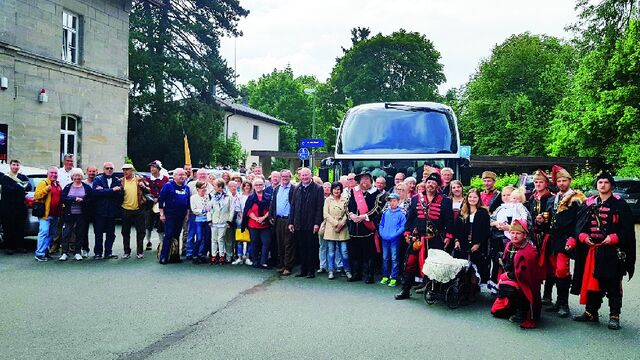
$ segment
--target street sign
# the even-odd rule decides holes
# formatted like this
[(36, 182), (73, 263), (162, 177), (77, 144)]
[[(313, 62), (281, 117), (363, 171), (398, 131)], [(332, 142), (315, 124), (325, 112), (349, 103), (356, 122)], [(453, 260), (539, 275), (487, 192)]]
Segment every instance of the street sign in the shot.
[(299, 149), (297, 153), (300, 160), (307, 160), (309, 157), (309, 151), (307, 148), (303, 147)]
[(471, 146), (460, 146), (460, 157), (463, 158), (470, 159), (471, 153)]
[(306, 147), (315, 148), (324, 147), (325, 145), (324, 139), (301, 139), (300, 142), (300, 146), (302, 147)]

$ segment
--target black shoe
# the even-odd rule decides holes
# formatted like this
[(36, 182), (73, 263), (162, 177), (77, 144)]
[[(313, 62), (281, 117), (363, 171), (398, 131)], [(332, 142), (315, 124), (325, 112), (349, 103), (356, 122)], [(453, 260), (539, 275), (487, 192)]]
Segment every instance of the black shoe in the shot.
[(159, 262), (161, 265), (167, 265), (167, 263), (168, 263), (166, 259), (160, 259)]
[(303, 272), (296, 274), (295, 277), (300, 277), (298, 278), (302, 277), (306, 277), (307, 275), (307, 273), (301, 273)]
[(314, 272), (309, 273), (306, 277), (307, 278), (309, 279), (314, 278), (316, 277)]
[(404, 289), (403, 291), (399, 293), (394, 296), (395, 300), (402, 300), (410, 298), (410, 291), (406, 291)]
[(105, 256), (105, 259), (118, 259), (118, 256), (113, 254)]
[(367, 284), (372, 284), (374, 283), (374, 279), (371, 277), (367, 277), (364, 282)]
[(598, 316), (597, 312), (592, 314), (587, 311), (584, 312), (584, 313), (578, 316), (574, 316), (572, 320), (579, 322), (599, 322)]
[(548, 306), (553, 305), (552, 299), (550, 298), (543, 298), (541, 302), (542, 305), (544, 306)]
[(610, 319), (608, 324), (608, 328), (612, 330), (620, 330), (621, 328), (619, 317), (620, 316), (610, 316)]
[(5, 252), (6, 255), (14, 255), (15, 251), (12, 249), (6, 249)]
[(559, 306), (556, 302), (555, 304), (553, 304), (548, 308), (547, 308), (543, 311), (548, 312), (558, 312), (559, 310)]
[(519, 324), (523, 322), (524, 319), (522, 313), (520, 312), (516, 312), (515, 314), (509, 317), (509, 321), (515, 323)]
[(193, 260), (193, 256), (189, 255), (190, 256), (186, 256), (186, 260), (189, 261)]
[(570, 310), (568, 305), (560, 305), (559, 308), (558, 312), (558, 316), (561, 318), (566, 318), (570, 316), (571, 315)]
[(149, 241), (146, 245), (145, 251), (146, 250), (152, 250), (152, 243), (150, 242)]
[(101, 255), (94, 255), (93, 259), (96, 260), (103, 260), (103, 256)]

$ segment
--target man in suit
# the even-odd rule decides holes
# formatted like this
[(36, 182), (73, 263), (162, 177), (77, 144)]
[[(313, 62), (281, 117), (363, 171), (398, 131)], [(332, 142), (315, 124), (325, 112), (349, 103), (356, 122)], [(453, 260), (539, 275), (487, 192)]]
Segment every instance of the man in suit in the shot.
[[(123, 199), (123, 191), (121, 182), (117, 177), (113, 176), (114, 166), (113, 162), (105, 162), (103, 166), (103, 173), (94, 179), (93, 185), (95, 204), (95, 211), (94, 234), (95, 236), (94, 259), (98, 260), (105, 259), (117, 259), (117, 256), (112, 253), (112, 249), (115, 238), (115, 219), (121, 212), (121, 207)], [(107, 237), (103, 241), (103, 235)]]
[(280, 184), (275, 186), (272, 191), (273, 193), (269, 212), (275, 231), (275, 237), (277, 244), (278, 262), (277, 267), (277, 271), (282, 273), (283, 277), (291, 274), (295, 261), (295, 244), (293, 240), (293, 233), (288, 229), (289, 220), (295, 187), (291, 183), (292, 173), (286, 169), (280, 172)]

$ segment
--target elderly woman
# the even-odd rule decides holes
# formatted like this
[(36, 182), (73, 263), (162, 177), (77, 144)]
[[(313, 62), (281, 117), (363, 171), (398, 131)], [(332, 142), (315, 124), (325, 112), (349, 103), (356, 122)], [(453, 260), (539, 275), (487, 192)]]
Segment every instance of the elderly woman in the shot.
[(268, 219), (269, 215), (270, 196), (264, 192), (264, 180), (260, 177), (256, 176), (253, 185), (254, 191), (248, 198), (246, 202), (243, 214), (242, 231), (248, 228), (250, 234), (252, 247), (251, 252), (253, 267), (269, 268), (267, 263), (269, 250), (271, 239), (271, 231)]
[(87, 216), (89, 212), (90, 202), (92, 191), (92, 187), (82, 181), (84, 176), (83, 170), (74, 167), (69, 174), (73, 182), (69, 184), (62, 190), (62, 202), (64, 205), (63, 222), (64, 220), (62, 239), (62, 256), (58, 259), (65, 262), (69, 256), (69, 243), (73, 234), (75, 234), (75, 250), (74, 259), (78, 261), (82, 260), (81, 249), (87, 235), (86, 229), (88, 226)]
[(328, 278), (333, 281), (336, 268), (335, 254), (339, 253), (342, 260), (342, 265), (349, 280), (352, 278), (347, 247), (349, 236), (348, 230), (346, 225), (347, 221), (347, 202), (346, 198), (342, 197), (343, 185), (339, 182), (335, 182), (330, 186), (331, 196), (325, 198), (323, 210), (324, 224), (324, 238), (327, 244), (328, 252)]
[(417, 194), (416, 188), (417, 182), (416, 178), (411, 176), (412, 177), (407, 177), (404, 181), (404, 182), (407, 186), (407, 195), (410, 199), (411, 198)]
[[(319, 256), (320, 266), (317, 273), (323, 273), (327, 271), (327, 244), (324, 238), (324, 228), (323, 224), (320, 229), (318, 233), (319, 243)], [(320, 184), (323, 188), (324, 199), (328, 198), (331, 194), (331, 182), (326, 182), (321, 184)], [(314, 179), (315, 182), (315, 176)]]
[(48, 249), (52, 239), (56, 234), (57, 225), (62, 212), (62, 201), (61, 196), (62, 190), (58, 182), (58, 168), (53, 166), (47, 170), (47, 178), (37, 185), (34, 195), (34, 202), (40, 203), (44, 204), (44, 213), (39, 219), (39, 229), (35, 259), (41, 262), (46, 261), (50, 258), (48, 253)]

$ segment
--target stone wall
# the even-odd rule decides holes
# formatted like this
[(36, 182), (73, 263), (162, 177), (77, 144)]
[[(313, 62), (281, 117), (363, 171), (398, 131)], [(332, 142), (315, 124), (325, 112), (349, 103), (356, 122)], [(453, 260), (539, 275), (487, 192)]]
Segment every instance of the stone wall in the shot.
[[(128, 22), (129, 2), (122, 0), (54, 0), (1, 0), (0, 5), (0, 76), (9, 78), (9, 89), (0, 91), (0, 122), (9, 126), (9, 158), (18, 158), (27, 166), (43, 167), (59, 164), (61, 115), (73, 115), (80, 118), (78, 152), (78, 165), (84, 167), (93, 164), (100, 166), (104, 161), (111, 160), (118, 166), (123, 162), (126, 155), (128, 107)], [(63, 8), (82, 16), (82, 48), (80, 62), (77, 66), (60, 61)], [(45, 89), (48, 96), (48, 103), (38, 103), (39, 89)]]

